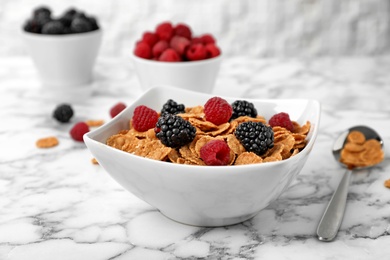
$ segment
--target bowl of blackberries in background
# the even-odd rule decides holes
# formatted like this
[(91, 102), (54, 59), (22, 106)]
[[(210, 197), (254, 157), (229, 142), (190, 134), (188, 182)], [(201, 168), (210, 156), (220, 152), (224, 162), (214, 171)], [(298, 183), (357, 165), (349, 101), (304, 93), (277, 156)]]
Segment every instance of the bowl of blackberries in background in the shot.
[(190, 26), (184, 23), (174, 23), (167, 21), (159, 24), (152, 30), (143, 32), (138, 40), (133, 47), (132, 58), (136, 73), (142, 87), (146, 90), (154, 86), (163, 86), (161, 85), (173, 86), (185, 89), (209, 93), (211, 92), (215, 84), (220, 67), (222, 57), (222, 53), (221, 49), (218, 45), (216, 37), (209, 33), (198, 34), (194, 34)]
[(23, 25), (22, 35), (27, 49), (33, 60), (42, 81), (43, 85), (51, 87), (68, 87), (85, 85), (91, 82), (92, 78), (93, 67), (101, 44), (102, 36), (102, 31), (96, 18), (81, 11), (74, 8), (69, 9), (59, 16), (54, 16), (48, 7), (39, 7), (34, 9), (31, 15)]

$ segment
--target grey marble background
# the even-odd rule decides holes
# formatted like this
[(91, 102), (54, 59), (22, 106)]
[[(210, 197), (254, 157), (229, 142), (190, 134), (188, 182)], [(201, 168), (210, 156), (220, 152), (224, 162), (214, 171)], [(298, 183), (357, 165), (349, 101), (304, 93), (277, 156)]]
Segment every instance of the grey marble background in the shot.
[(230, 56), (270, 57), (301, 56), (307, 57), (316, 56), (329, 56), (384, 55), (390, 53), (390, 0), (229, 0), (199, 0), (195, 1), (185, 0), (115, 0), (111, 1), (75, 0), (64, 1), (20, 0), (0, 0), (0, 57), (27, 55), (19, 34), (22, 25), (34, 7), (44, 4), (52, 8), (55, 15), (60, 14), (72, 5), (96, 16), (104, 30), (104, 40), (100, 55), (115, 57), (125, 57), (131, 52), (135, 41), (146, 30), (151, 30), (161, 21), (184, 22), (191, 26), (195, 34), (208, 32), (215, 35), (225, 55)]

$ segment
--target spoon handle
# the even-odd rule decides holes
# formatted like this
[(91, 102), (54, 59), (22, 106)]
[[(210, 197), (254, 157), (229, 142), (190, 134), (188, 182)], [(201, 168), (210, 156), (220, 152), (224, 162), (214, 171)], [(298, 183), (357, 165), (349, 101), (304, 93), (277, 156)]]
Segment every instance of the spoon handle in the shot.
[(345, 210), (349, 184), (352, 171), (348, 169), (344, 174), (344, 175), (332, 197), (322, 217), (317, 229), (317, 235), (319, 240), (328, 242), (333, 240), (337, 234), (343, 218)]

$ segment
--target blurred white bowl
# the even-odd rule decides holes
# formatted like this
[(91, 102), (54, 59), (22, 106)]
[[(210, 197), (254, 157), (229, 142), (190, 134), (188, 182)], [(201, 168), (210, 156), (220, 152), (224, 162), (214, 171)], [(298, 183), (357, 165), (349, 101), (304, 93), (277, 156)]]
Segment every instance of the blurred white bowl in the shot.
[(166, 62), (151, 60), (140, 58), (133, 54), (131, 55), (135, 70), (141, 85), (145, 90), (157, 86), (171, 86), (206, 93), (211, 93), (215, 84), (222, 60), (222, 54), (216, 57), (208, 59), (197, 61), (173, 62)]
[(102, 40), (102, 29), (93, 31), (75, 34), (49, 35), (38, 34), (22, 31), (23, 39), (37, 69), (44, 86), (57, 87), (69, 87), (87, 84), (92, 81), (92, 74), (93, 68)]
[[(295, 99), (287, 100), (250, 100), (267, 120), (274, 114), (283, 111), (289, 113), (292, 119), (302, 124), (309, 120), (312, 126), (309, 133), (307, 146), (298, 154), (286, 160), (259, 164), (232, 166), (204, 166), (182, 165), (148, 159), (118, 150), (105, 144), (107, 138), (123, 129), (127, 129), (135, 107), (139, 105), (146, 105), (158, 111), (169, 98), (189, 106), (203, 105), (212, 96), (205, 94), (174, 88), (161, 87), (149, 90), (137, 100), (109, 122), (97, 129), (84, 135), (84, 141), (91, 152), (101, 165), (118, 183), (138, 197), (158, 209), (166, 216), (181, 223), (199, 226), (220, 226), (238, 223), (246, 220), (254, 216), (281, 195), (300, 171), (304, 165), (311, 151), (318, 132), (320, 115), (320, 104), (314, 100)], [(224, 98), (231, 103), (237, 99), (231, 98)]]

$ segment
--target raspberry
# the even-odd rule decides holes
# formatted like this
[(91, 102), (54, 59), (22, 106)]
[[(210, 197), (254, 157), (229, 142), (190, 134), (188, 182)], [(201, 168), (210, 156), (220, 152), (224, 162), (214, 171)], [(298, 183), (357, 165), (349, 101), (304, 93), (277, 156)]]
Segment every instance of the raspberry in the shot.
[(213, 43), (208, 43), (210, 44), (206, 44), (205, 46), (207, 54), (208, 59), (209, 58), (212, 58), (220, 55), (221, 52), (219, 48)]
[(142, 41), (143, 42), (144, 42), (148, 44), (151, 48), (159, 41), (159, 37), (155, 34), (151, 32), (146, 32), (143, 34)]
[(83, 142), (83, 135), (88, 132), (89, 132), (89, 126), (84, 122), (78, 122), (80, 123), (76, 123), (70, 131), (70, 135), (74, 140)]
[(230, 149), (229, 147), (224, 141), (220, 140), (212, 140), (207, 143), (203, 146), (201, 147), (200, 152), (200, 156), (203, 161), (208, 165), (215, 166), (228, 165), (230, 161)]
[(152, 55), (151, 47), (150, 47), (148, 43), (143, 42), (138, 42), (134, 51), (134, 54), (139, 57), (142, 58), (147, 59), (151, 59)]
[(247, 101), (243, 100), (237, 100), (232, 103), (233, 112), (232, 116), (230, 120), (232, 120), (242, 116), (247, 116), (255, 118), (257, 117), (257, 111), (253, 104)]
[(228, 122), (232, 114), (232, 108), (230, 104), (225, 100), (219, 97), (214, 97), (210, 99), (209, 99), (204, 106), (204, 111), (206, 120), (215, 124), (215, 125), (219, 125)]
[(194, 44), (190, 45), (186, 52), (186, 56), (188, 60), (193, 61), (198, 60), (202, 60), (207, 58), (207, 52), (205, 46), (202, 44)]
[(155, 127), (156, 124), (158, 119), (158, 113), (154, 110), (146, 106), (142, 105), (140, 105), (135, 108), (132, 120), (132, 125), (134, 129), (140, 132), (143, 132)]
[(70, 122), (69, 121), (74, 113), (72, 108), (70, 105), (66, 104), (62, 104), (58, 106), (57, 106), (53, 113), (53, 117), (58, 121), (62, 123)]
[(158, 60), (160, 61), (171, 62), (176, 62), (181, 61), (181, 57), (179, 55), (174, 49), (170, 48), (168, 48), (161, 54)]
[(174, 30), (172, 24), (169, 22), (165, 22), (160, 24), (156, 27), (156, 33), (159, 37), (161, 40), (165, 40), (169, 41), (172, 37), (174, 33)]
[(191, 39), (192, 35), (192, 34), (191, 30), (189, 26), (185, 24), (180, 24), (179, 22), (174, 28), (174, 34), (180, 36), (187, 38), (189, 40)]
[(164, 113), (173, 114), (184, 113), (185, 111), (185, 107), (183, 104), (179, 104), (173, 100), (171, 99), (169, 99), (163, 106), (161, 112), (161, 114), (166, 114)]
[(206, 45), (207, 44), (212, 43), (214, 44), (216, 42), (214, 38), (211, 34), (205, 34), (200, 37), (200, 38), (202, 42), (202, 43)]
[(252, 122), (250, 121), (239, 124), (234, 133), (237, 138), (247, 151), (256, 153), (259, 156), (265, 153), (266, 151), (274, 146), (274, 134), (272, 128), (267, 126), (260, 122)]
[(290, 119), (289, 114), (288, 114), (284, 112), (280, 112), (280, 113), (274, 115), (270, 118), (269, 123), (272, 127), (276, 126), (280, 126), (285, 128), (290, 131), (294, 131), (294, 127), (292, 122)]
[(174, 148), (178, 148), (182, 146), (191, 142), (195, 138), (196, 132), (196, 128), (190, 124), (190, 123), (179, 116), (168, 114), (164, 114), (157, 120), (156, 126), (154, 130), (158, 139), (166, 146)]
[(170, 39), (170, 44), (171, 48), (173, 48), (180, 56), (184, 54), (187, 48), (190, 44), (190, 42), (187, 38), (180, 36), (173, 36), (171, 40)]
[(123, 110), (127, 107), (126, 106), (124, 103), (120, 102), (118, 103), (110, 109), (110, 114), (113, 119), (116, 115), (117, 115)]
[(191, 39), (191, 44), (203, 44), (203, 43), (200, 37), (195, 37)]
[(167, 49), (169, 48), (169, 46), (168, 42), (164, 40), (160, 40), (154, 45), (152, 49), (152, 53), (154, 58), (159, 58), (162, 53)]

